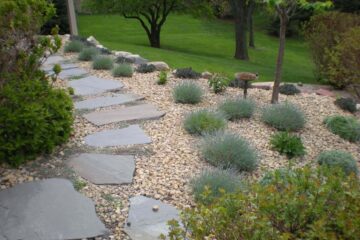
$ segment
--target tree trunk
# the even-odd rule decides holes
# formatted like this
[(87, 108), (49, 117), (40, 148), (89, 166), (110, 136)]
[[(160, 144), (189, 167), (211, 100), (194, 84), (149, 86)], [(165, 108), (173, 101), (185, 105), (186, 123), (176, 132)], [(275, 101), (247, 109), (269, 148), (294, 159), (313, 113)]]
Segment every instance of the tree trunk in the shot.
[(236, 43), (235, 56), (233, 56), (237, 59), (245, 60), (249, 60), (248, 50), (247, 46), (246, 27), (246, 0), (234, 0), (237, 2), (232, 6), (234, 6), (235, 20), (235, 39)]
[(285, 49), (286, 37), (287, 17), (285, 13), (281, 13), (280, 15), (279, 13), (280, 21), (280, 34), (279, 47), (277, 61), (276, 67), (274, 84), (273, 89), (271, 103), (274, 104), (278, 103), (279, 95), (279, 89), (282, 77), (282, 71), (283, 61)]
[(160, 48), (160, 30), (154, 29), (151, 30), (151, 35), (149, 36), (150, 46), (154, 48)]
[(254, 0), (249, 3), (248, 12), (247, 20), (249, 35), (249, 47), (255, 48), (254, 30), (253, 27), (253, 14), (255, 6)]

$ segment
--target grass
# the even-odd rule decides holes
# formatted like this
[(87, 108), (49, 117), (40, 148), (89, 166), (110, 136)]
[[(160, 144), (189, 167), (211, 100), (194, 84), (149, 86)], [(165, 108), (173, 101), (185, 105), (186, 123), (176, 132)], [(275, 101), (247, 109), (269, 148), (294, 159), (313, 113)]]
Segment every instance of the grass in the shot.
[[(245, 71), (258, 72), (260, 75), (259, 81), (272, 81), (274, 73), (275, 66), (278, 47), (278, 39), (266, 34), (263, 25), (266, 20), (262, 17), (256, 17), (255, 34), (257, 49), (250, 49), (250, 62), (235, 60), (233, 57), (235, 44), (234, 43), (234, 28), (232, 23), (227, 21), (198, 19), (185, 15), (169, 15), (169, 17), (162, 30), (161, 41), (161, 49), (157, 49), (149, 47), (148, 39), (144, 31), (136, 20), (126, 19), (118, 15), (80, 15), (78, 18), (79, 29), (82, 36), (88, 36), (92, 35), (105, 46), (111, 49), (129, 51), (141, 55), (150, 60), (159, 60), (167, 62), (173, 68), (193, 67), (197, 71), (209, 70), (208, 71), (224, 73), (229, 76), (233, 76), (234, 72)], [(313, 64), (306, 43), (300, 39), (288, 39), (286, 48), (283, 80), (287, 82), (296, 82), (311, 83), (315, 81), (313, 70)]]

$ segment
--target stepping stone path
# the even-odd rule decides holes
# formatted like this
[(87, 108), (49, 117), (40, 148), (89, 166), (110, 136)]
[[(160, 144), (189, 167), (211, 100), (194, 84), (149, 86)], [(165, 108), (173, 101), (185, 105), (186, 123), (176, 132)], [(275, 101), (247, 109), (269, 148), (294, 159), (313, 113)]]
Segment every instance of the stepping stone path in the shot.
[[(63, 63), (59, 64), (62, 70), (66, 70), (70, 69), (77, 68), (77, 65), (72, 63)], [(44, 71), (49, 72), (49, 74), (52, 74), (53, 73), (52, 69), (53, 71), (53, 65), (46, 65), (41, 67), (41, 69)]]
[(50, 65), (60, 64), (64, 62), (65, 62), (65, 58), (61, 57), (63, 56), (54, 55), (49, 57), (48, 57), (44, 63), (43, 62), (43, 66)]
[(61, 71), (58, 76), (61, 79), (66, 79), (80, 77), (89, 73), (84, 69), (80, 68), (69, 68), (71, 69), (66, 69)]
[(137, 144), (146, 144), (151, 143), (151, 140), (138, 125), (132, 125), (122, 129), (111, 130), (107, 130), (99, 132), (86, 136), (84, 140), (87, 145), (94, 147), (106, 147), (123, 146)]
[(97, 154), (84, 153), (77, 156), (72, 157), (69, 163), (70, 167), (74, 168), (77, 173), (84, 178), (95, 184), (119, 184), (132, 183), (132, 181), (135, 169), (135, 160), (133, 156), (127, 155), (119, 155)]
[(14, 187), (0, 192), (0, 239), (7, 239), (11, 240), (15, 239), (38, 240), (61, 239), (79, 239), (96, 237), (107, 233), (107, 230), (103, 224), (96, 215), (94, 205), (90, 200), (74, 190), (72, 183), (64, 179), (48, 179), (46, 180), (20, 184)]
[(167, 222), (174, 219), (179, 220), (179, 214), (178, 210), (174, 207), (168, 204), (163, 203), (160, 201), (149, 198), (142, 196), (137, 196), (130, 199), (130, 204), (129, 215), (125, 227), (124, 231), (130, 236), (132, 240), (153, 240), (158, 239), (161, 234), (168, 234), (168, 229)]
[(74, 89), (75, 95), (79, 95), (83, 96), (104, 93), (108, 91), (113, 91), (120, 90), (123, 86), (123, 84), (118, 81), (114, 80), (104, 79), (92, 76), (87, 76), (89, 77), (82, 78), (77, 80), (69, 81), (69, 85)]
[(98, 126), (113, 123), (125, 121), (136, 120), (154, 119), (159, 118), (165, 115), (165, 112), (159, 111), (151, 104), (143, 104), (141, 105), (133, 106), (129, 107), (125, 107), (121, 109), (116, 109), (104, 111), (100, 111), (91, 113), (84, 115), (84, 119), (85, 118), (92, 123)]
[(110, 106), (123, 104), (132, 102), (143, 99), (143, 97), (138, 96), (131, 94), (120, 94), (113, 96), (101, 97), (90, 99), (74, 103), (75, 109), (93, 109)]

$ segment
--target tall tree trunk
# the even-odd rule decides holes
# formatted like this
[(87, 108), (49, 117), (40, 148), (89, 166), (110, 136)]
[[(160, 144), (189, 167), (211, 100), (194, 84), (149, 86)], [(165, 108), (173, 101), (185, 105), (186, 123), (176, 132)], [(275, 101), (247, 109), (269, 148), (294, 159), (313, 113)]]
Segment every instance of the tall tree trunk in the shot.
[(151, 32), (149, 36), (150, 46), (154, 48), (160, 48), (160, 30), (159, 26), (155, 25), (154, 24), (151, 28)]
[(233, 0), (232, 3), (234, 13), (235, 17), (235, 39), (236, 45), (235, 54), (234, 58), (244, 60), (249, 60), (248, 50), (247, 46), (246, 27), (246, 0)]
[(249, 35), (249, 47), (255, 48), (254, 30), (253, 27), (253, 14), (255, 7), (255, 3), (254, 1), (250, 1), (248, 9), (248, 13), (247, 20)]
[(278, 103), (279, 95), (279, 89), (282, 77), (282, 70), (284, 54), (285, 50), (286, 36), (286, 30), (288, 18), (286, 14), (287, 13), (281, 13), (280, 15), (279, 13), (280, 21), (280, 32), (279, 47), (277, 61), (276, 67), (274, 84), (273, 89), (271, 103), (274, 104)]

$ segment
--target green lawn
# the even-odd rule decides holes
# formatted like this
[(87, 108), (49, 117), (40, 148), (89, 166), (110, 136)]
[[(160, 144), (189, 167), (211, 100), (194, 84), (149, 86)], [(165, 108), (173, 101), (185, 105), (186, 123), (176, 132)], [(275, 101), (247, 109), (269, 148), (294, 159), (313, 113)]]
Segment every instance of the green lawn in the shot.
[[(250, 50), (250, 56), (251, 60), (248, 62), (233, 59), (234, 49), (234, 31), (232, 23), (218, 20), (212, 20), (196, 19), (186, 15), (171, 15), (168, 19), (163, 28), (161, 38), (162, 49), (156, 49), (149, 47), (147, 38), (144, 31), (136, 20), (128, 20), (116, 15), (80, 15), (78, 18), (79, 29), (81, 36), (88, 36), (92, 35), (97, 39), (105, 46), (113, 50), (118, 50), (129, 51), (141, 55), (150, 60), (161, 60), (167, 62), (172, 68), (187, 67), (191, 66), (198, 71), (207, 70), (213, 72), (221, 72), (230, 75), (239, 71), (259, 72), (261, 81), (272, 81), (274, 73), (278, 44), (277, 38), (269, 36), (264, 32), (259, 23), (256, 27), (257, 31), (255, 37), (257, 48)], [(283, 80), (287, 82), (298, 82), (311, 83), (315, 81), (313, 73), (313, 65), (305, 41), (294, 39), (288, 39), (286, 48)], [(258, 23), (265, 22), (263, 18), (257, 21)]]

